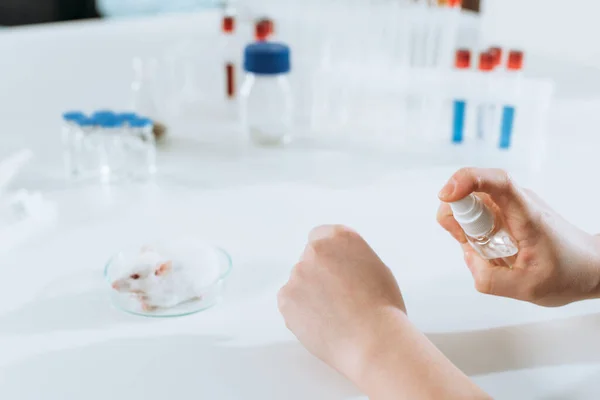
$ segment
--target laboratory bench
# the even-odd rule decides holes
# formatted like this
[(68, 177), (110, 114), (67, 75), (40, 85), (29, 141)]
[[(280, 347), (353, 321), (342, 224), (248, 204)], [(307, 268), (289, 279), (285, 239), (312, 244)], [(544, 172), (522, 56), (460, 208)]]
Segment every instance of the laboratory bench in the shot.
[[(284, 284), (313, 226), (325, 223), (345, 223), (360, 231), (394, 272), (402, 288), (412, 321), (455, 363), (496, 399), (597, 399), (600, 376), (600, 301), (588, 301), (553, 310), (476, 293), (459, 248), (435, 222), (438, 189), (460, 165), (441, 165), (427, 160), (415, 163), (399, 157), (297, 147), (280, 150), (197, 143), (191, 137), (173, 138), (169, 146), (159, 152), (160, 177), (156, 185), (68, 186), (63, 179), (59, 134), (61, 113), (66, 109), (128, 108), (131, 54), (151, 54), (159, 46), (166, 46), (175, 35), (203, 26), (213, 30), (218, 20), (208, 13), (190, 16), (167, 16), (138, 20), (93, 21), (10, 29), (0, 32), (0, 61), (0, 159), (20, 148), (31, 148), (36, 156), (11, 187), (40, 191), (58, 207), (58, 219), (54, 227), (0, 254), (0, 398), (7, 399), (303, 399), (362, 399), (361, 394), (346, 380), (307, 353), (285, 327), (276, 305), (276, 291)], [(151, 319), (128, 315), (111, 307), (101, 270), (113, 253), (130, 245), (170, 234), (203, 236), (228, 250), (233, 258), (233, 272), (222, 304), (201, 313), (176, 319)], [(594, 213), (600, 191), (594, 171), (598, 171), (598, 100), (589, 94), (560, 96), (560, 89), (549, 119), (545, 162), (538, 171), (511, 171), (518, 182), (539, 192), (550, 204), (583, 229), (600, 233), (600, 214)]]

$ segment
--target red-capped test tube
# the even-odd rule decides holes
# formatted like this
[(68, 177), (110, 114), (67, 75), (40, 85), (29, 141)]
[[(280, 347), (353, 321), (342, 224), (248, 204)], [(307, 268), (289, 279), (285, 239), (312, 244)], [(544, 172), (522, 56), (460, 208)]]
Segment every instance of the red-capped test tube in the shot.
[[(487, 80), (483, 86), (483, 101), (478, 105), (477, 120), (477, 137), (482, 140), (487, 136), (489, 132), (493, 132), (496, 112), (494, 103), (488, 103), (487, 97), (491, 95)], [(478, 70), (483, 73), (488, 74), (494, 70), (495, 64), (494, 55), (486, 51), (479, 54)]]
[(447, 6), (451, 8), (461, 8), (462, 6), (462, 0), (447, 0)]
[(233, 38), (235, 33), (236, 23), (235, 17), (231, 15), (224, 15), (222, 22), (222, 32), (227, 38), (231, 38), (226, 43), (226, 48), (225, 50), (227, 57), (225, 61), (226, 91), (227, 98), (234, 98), (236, 93), (236, 68), (234, 58), (232, 54), (234, 50), (231, 47), (235, 45)]
[(460, 49), (456, 51), (455, 62), (455, 67), (458, 69), (469, 69), (471, 66), (471, 51), (467, 49)]
[(509, 53), (507, 64), (507, 69), (510, 71), (520, 71), (523, 69), (524, 57), (524, 53), (521, 51), (515, 50), (511, 50)]
[(262, 18), (257, 20), (255, 24), (255, 37), (256, 41), (266, 41), (273, 35), (275, 30), (274, 26), (274, 22), (269, 18)]
[(491, 53), (487, 52), (482, 52), (479, 56), (479, 60), (478, 69), (483, 72), (490, 72), (494, 70), (495, 65), (495, 61), (494, 57)]

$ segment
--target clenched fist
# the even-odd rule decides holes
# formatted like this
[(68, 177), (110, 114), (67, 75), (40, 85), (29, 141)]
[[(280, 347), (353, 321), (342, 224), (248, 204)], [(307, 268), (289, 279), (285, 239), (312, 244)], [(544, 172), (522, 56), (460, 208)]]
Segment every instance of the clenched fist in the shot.
[(361, 236), (352, 230), (342, 226), (322, 226), (313, 230), (300, 261), (293, 269), (289, 282), (280, 290), (277, 302), (288, 327), (309, 351), (346, 376), (353, 376), (361, 368), (365, 355), (377, 340), (378, 329), (389, 313), (405, 313), (405, 305), (398, 285), (392, 273)]

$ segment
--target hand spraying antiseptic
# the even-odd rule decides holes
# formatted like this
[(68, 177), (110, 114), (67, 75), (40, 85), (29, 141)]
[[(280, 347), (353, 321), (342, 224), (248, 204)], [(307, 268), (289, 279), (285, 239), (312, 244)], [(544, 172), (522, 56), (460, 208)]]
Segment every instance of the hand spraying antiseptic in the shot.
[(480, 198), (473, 194), (450, 204), (455, 219), (463, 229), (471, 246), (481, 257), (487, 260), (503, 260), (506, 265), (512, 268), (514, 257), (518, 252), (518, 248), (515, 240), (505, 228), (501, 225), (501, 221), (496, 221), (492, 212), (483, 202)]

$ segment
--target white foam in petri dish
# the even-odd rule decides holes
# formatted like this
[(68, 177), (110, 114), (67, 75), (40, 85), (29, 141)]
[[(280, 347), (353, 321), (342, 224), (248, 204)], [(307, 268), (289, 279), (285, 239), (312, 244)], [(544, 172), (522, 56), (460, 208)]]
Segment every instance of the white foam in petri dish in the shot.
[(129, 313), (150, 317), (175, 317), (188, 315), (211, 308), (221, 299), (227, 278), (232, 268), (232, 259), (226, 251), (195, 238), (181, 238), (155, 244), (126, 249), (116, 254), (107, 262), (104, 275), (107, 282), (111, 300), (116, 307)]

